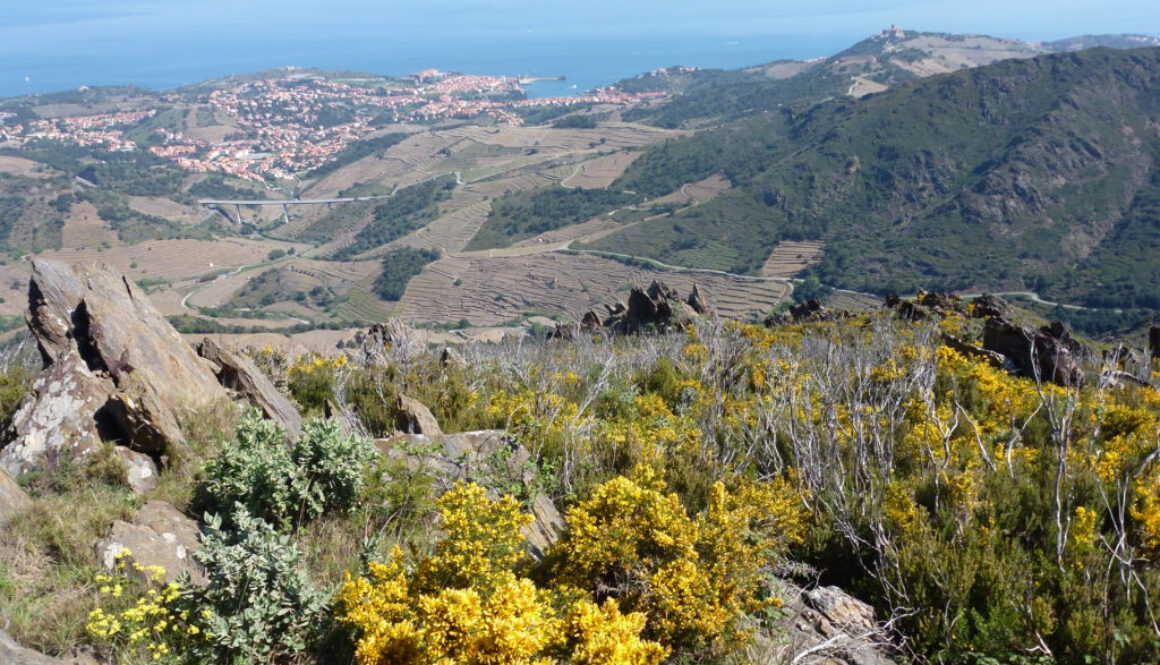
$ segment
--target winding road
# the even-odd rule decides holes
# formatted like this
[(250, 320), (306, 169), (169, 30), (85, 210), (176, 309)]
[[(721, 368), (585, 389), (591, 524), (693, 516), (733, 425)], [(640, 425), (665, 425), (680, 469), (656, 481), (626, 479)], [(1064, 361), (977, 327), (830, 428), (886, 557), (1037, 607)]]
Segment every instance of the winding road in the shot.
[[(180, 304), (183, 309), (191, 312), (198, 313), (198, 308), (189, 306), (189, 300), (196, 295), (218, 282), (235, 276), (247, 270), (261, 268), (291, 261), (295, 257), (282, 257), (280, 258), (254, 264), (242, 265), (229, 272), (220, 274), (216, 278), (197, 287), (192, 290), (183, 297)], [(309, 325), (311, 322), (297, 317), (287, 316), (286, 318), (300, 323)]]

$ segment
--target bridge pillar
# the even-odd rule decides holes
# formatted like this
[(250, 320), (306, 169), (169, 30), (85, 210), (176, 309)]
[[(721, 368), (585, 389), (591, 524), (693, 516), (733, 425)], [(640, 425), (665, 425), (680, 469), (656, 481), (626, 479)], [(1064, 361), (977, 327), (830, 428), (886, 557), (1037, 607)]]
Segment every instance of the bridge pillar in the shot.
[(236, 204), (235, 206), (237, 217), (237, 223), (240, 227), (244, 222), (242, 212), (241, 204)]
[(284, 219), (284, 223), (290, 223), (290, 218), (289, 205), (284, 203), (282, 206)]

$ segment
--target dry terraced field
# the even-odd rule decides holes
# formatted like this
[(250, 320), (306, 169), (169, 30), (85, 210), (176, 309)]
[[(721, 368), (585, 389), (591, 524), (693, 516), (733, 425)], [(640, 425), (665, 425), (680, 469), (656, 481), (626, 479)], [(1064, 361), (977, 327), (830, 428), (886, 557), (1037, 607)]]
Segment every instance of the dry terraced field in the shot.
[(613, 260), (588, 254), (572, 255), (554, 252), (543, 252), (524, 256), (485, 256), (445, 257), (431, 264), (411, 282), (401, 302), (400, 315), (409, 321), (428, 323), (453, 323), (465, 318), (476, 326), (492, 326), (537, 314), (578, 319), (586, 310), (624, 298), (633, 284), (646, 286), (654, 279), (659, 279), (687, 294), (695, 283), (707, 291), (722, 316), (742, 317), (765, 312), (789, 295), (790, 288), (785, 282), (760, 280), (712, 273), (670, 272), (661, 273), (629, 266)]
[(12, 175), (31, 177), (49, 177), (57, 172), (36, 162), (21, 157), (0, 155), (0, 173)]
[(44, 252), (39, 255), (45, 258), (77, 264), (103, 264), (126, 274), (133, 279), (159, 279), (179, 281), (266, 261), (270, 252), (276, 249), (287, 250), (292, 247), (301, 249), (305, 246), (275, 241), (234, 238), (223, 238), (212, 241), (187, 239), (151, 241), (131, 246), (119, 246), (106, 249), (66, 249)]
[(623, 151), (584, 162), (574, 168), (572, 174), (562, 180), (561, 185), (565, 187), (588, 188), (605, 188), (612, 184), (642, 153), (637, 151), (631, 152)]
[(119, 239), (108, 223), (100, 218), (96, 208), (89, 201), (81, 201), (72, 205), (62, 228), (62, 246), (69, 248), (94, 248), (119, 244)]
[(732, 185), (728, 179), (722, 174), (717, 174), (702, 180), (684, 185), (677, 190), (667, 195), (654, 200), (653, 203), (658, 204), (674, 203), (679, 204), (700, 204), (712, 199), (730, 189)]
[(822, 241), (781, 241), (774, 249), (762, 268), (761, 274), (767, 277), (778, 277), (787, 278), (796, 276), (807, 268), (820, 262), (824, 246)]

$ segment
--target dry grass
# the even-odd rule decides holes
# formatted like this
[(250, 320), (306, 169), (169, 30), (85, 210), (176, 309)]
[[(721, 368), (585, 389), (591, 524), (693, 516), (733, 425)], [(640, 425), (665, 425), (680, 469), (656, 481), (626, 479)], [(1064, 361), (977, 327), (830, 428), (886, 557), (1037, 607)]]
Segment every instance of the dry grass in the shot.
[(113, 488), (76, 478), (68, 482), (70, 489), (61, 494), (52, 494), (36, 499), (31, 507), (15, 517), (8, 528), (0, 532), (0, 624), (22, 645), (50, 653), (61, 653), (84, 637), (84, 626), (97, 594), (91, 579), (97, 571), (93, 544), (106, 533), (113, 520), (130, 518), (137, 504), (125, 488)]
[(887, 86), (877, 82), (859, 76), (855, 76), (847, 93), (848, 95), (856, 98), (860, 98), (870, 94), (881, 92), (887, 89)]
[(209, 273), (263, 262), (274, 249), (288, 250), (291, 246), (301, 249), (307, 246), (275, 241), (237, 238), (223, 238), (211, 241), (184, 239), (151, 241), (131, 246), (114, 247), (107, 249), (66, 249), (43, 252), (40, 257), (76, 264), (104, 264), (137, 280), (144, 278), (177, 280), (195, 278)]
[(12, 175), (31, 177), (50, 177), (55, 171), (38, 163), (24, 158), (12, 156), (0, 156), (0, 173)]

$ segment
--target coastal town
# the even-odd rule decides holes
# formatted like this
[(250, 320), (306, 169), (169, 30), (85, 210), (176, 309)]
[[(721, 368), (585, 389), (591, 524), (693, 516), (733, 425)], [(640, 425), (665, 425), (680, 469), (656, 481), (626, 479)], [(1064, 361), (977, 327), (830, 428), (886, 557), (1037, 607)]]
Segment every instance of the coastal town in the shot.
[(432, 123), (450, 119), (484, 119), (502, 126), (523, 126), (526, 112), (541, 107), (574, 107), (597, 104), (625, 106), (665, 96), (655, 92), (631, 94), (609, 87), (571, 96), (528, 98), (519, 78), (445, 73), (428, 69), (400, 79), (334, 80), (318, 75), (301, 75), (288, 68), (283, 76), (247, 81), (194, 94), (175, 92), (162, 94), (159, 103), (172, 108), (187, 106), (206, 109), (232, 130), (218, 140), (209, 140), (182, 127), (158, 126), (145, 133), (134, 130), (160, 113), (157, 108), (129, 110), (14, 122), (0, 116), (0, 145), (18, 146), (31, 141), (50, 141), (111, 151), (145, 150), (188, 171), (206, 173), (216, 172), (249, 180), (290, 179), (326, 164), (346, 148), (384, 125), (395, 123)]

